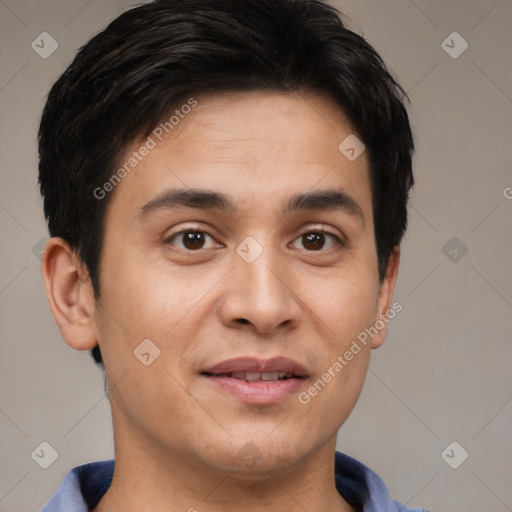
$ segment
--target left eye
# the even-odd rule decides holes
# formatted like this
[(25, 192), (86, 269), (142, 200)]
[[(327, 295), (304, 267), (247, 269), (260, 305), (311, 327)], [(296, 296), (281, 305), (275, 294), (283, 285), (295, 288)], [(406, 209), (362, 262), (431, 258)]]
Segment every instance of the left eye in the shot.
[(341, 241), (336, 235), (322, 231), (312, 231), (303, 234), (294, 241), (301, 241), (305, 249), (312, 251), (319, 251), (326, 248), (325, 246), (328, 240), (331, 240), (331, 242), (327, 248), (328, 249), (333, 247), (342, 245)]
[[(187, 250), (196, 250), (217, 247), (221, 246), (210, 235), (204, 232), (195, 230), (185, 230), (175, 234), (167, 240), (167, 242)], [(207, 247), (207, 241), (210, 240), (210, 244)], [(181, 241), (181, 245), (177, 242)]]

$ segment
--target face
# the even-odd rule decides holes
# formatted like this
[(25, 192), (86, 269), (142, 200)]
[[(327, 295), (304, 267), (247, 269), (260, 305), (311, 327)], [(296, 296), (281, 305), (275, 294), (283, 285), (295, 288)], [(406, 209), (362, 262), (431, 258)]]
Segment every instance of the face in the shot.
[[(368, 364), (371, 338), (356, 351), (352, 342), (389, 307), (389, 285), (379, 283), (367, 156), (365, 152), (351, 162), (337, 147), (353, 131), (346, 117), (331, 100), (317, 95), (256, 93), (196, 96), (197, 105), (164, 140), (155, 145), (111, 192), (100, 269), (101, 296), (94, 309), (94, 329), (106, 366), (117, 441), (130, 438), (143, 449), (195, 461), (205, 467), (249, 472), (246, 455), (264, 471), (276, 470), (330, 444), (359, 397)], [(127, 150), (125, 161), (140, 147), (140, 142)], [(372, 340), (374, 347), (382, 342), (381, 333)], [(351, 358), (343, 356), (353, 347)]]

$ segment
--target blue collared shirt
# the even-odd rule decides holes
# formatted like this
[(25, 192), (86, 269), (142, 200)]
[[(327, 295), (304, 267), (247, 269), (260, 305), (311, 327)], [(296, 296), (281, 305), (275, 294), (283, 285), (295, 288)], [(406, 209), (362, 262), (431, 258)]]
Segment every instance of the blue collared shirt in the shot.
[[(358, 507), (364, 512), (427, 512), (424, 508), (408, 508), (396, 501), (392, 500), (382, 480), (372, 471), (364, 465), (351, 457), (340, 452), (335, 452), (335, 481), (337, 490), (344, 499), (354, 507)], [(39, 512), (87, 512), (97, 505), (110, 486), (114, 470), (114, 460), (108, 460), (81, 465), (75, 468), (68, 473), (58, 490)]]

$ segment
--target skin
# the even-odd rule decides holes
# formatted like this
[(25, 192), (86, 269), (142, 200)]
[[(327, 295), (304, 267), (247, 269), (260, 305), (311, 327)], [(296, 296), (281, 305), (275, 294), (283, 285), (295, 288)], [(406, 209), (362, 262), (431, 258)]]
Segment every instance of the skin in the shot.
[[(229, 395), (199, 374), (203, 369), (230, 358), (249, 355), (264, 358), (284, 356), (301, 363), (309, 373), (300, 391), (307, 390), (350, 346), (351, 342), (390, 308), (398, 271), (399, 247), (394, 249), (385, 279), (379, 283), (367, 153), (350, 162), (337, 147), (353, 131), (343, 112), (327, 97), (303, 92), (295, 93), (256, 92), (197, 96), (198, 106), (121, 181), (110, 195), (100, 267), (101, 296), (94, 301), (87, 273), (74, 251), (60, 238), (51, 238), (41, 265), (50, 305), (65, 341), (75, 349), (87, 350), (99, 343), (108, 376), (114, 431), (116, 467), (112, 485), (95, 511), (232, 511), (285, 510), (292, 511), (353, 510), (335, 489), (333, 461), (337, 432), (352, 410), (360, 394), (368, 366), (370, 350), (379, 347), (387, 336), (385, 327), (306, 405), (299, 403), (296, 393), (275, 404), (249, 404)], [(231, 212), (185, 207), (156, 209), (141, 218), (141, 207), (171, 187), (206, 189), (229, 195), (237, 211)], [(304, 210), (283, 214), (283, 207), (294, 194), (341, 189), (360, 206), (362, 217), (341, 209)], [(162, 351), (149, 367), (134, 357), (134, 349), (148, 337)], [(253, 263), (246, 263), (235, 250), (247, 236), (252, 236), (264, 251)], [(182, 237), (169, 237), (186, 229), (205, 232), (203, 248), (187, 248)], [(320, 249), (312, 249), (302, 235), (323, 229), (346, 241), (340, 246), (330, 235), (320, 236)], [(241, 456), (249, 447), (257, 454), (251, 465)], [(140, 142), (127, 149), (127, 155), (140, 146)]]

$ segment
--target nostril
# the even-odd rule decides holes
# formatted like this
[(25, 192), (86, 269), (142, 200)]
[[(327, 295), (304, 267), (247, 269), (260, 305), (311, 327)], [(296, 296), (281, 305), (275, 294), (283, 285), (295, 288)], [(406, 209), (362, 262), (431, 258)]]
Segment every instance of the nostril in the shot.
[(244, 324), (248, 324), (250, 323), (247, 319), (243, 318), (240, 318), (236, 320), (238, 322)]

